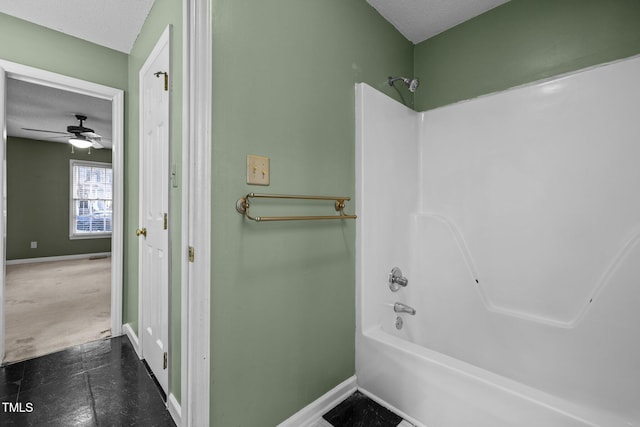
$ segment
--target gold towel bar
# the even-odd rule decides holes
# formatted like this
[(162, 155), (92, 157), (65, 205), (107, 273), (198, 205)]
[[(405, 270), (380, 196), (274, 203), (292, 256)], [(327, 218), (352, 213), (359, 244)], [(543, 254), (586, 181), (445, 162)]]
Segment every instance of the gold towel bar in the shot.
[[(315, 196), (286, 195), (270, 194), (262, 194), (250, 193), (236, 201), (236, 210), (249, 219), (257, 222), (272, 221), (310, 220), (341, 219), (356, 219), (357, 215), (349, 215), (344, 213), (345, 201), (351, 201), (350, 197)], [(254, 217), (249, 214), (250, 205), (248, 200), (251, 198), (293, 199), (304, 200), (330, 200), (335, 201), (335, 209), (340, 215), (322, 216), (292, 216), (270, 217), (262, 217), (258, 216)]]

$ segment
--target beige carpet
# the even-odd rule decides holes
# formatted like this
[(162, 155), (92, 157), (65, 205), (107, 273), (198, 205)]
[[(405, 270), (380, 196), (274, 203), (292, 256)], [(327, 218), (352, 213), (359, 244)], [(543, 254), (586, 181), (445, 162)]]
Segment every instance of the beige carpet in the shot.
[(39, 356), (91, 341), (110, 337), (110, 302), (111, 258), (91, 259), (11, 265), (7, 265), (5, 296), (5, 357), (3, 363), (9, 363)]

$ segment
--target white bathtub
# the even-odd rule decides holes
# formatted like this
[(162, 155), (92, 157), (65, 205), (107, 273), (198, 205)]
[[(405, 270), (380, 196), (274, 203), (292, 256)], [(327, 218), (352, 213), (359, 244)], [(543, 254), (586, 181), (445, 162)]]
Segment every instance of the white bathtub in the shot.
[[(639, 57), (419, 114), (362, 83), (356, 86), (356, 232), (356, 374), (359, 388), (414, 423), (428, 427), (640, 427), (640, 289), (640, 200), (637, 196), (640, 125), (636, 114), (640, 108)], [(390, 291), (387, 278), (392, 267), (401, 267), (410, 284), (397, 292)], [(403, 314), (404, 328), (396, 330), (393, 304), (398, 301), (417, 309), (415, 316)]]
[(401, 415), (418, 426), (435, 427), (574, 427), (627, 425), (609, 415), (597, 414), (583, 407), (579, 407), (544, 393), (437, 352), (419, 346), (387, 333), (378, 328), (367, 331), (358, 338), (357, 378), (359, 388), (367, 394), (397, 411)]

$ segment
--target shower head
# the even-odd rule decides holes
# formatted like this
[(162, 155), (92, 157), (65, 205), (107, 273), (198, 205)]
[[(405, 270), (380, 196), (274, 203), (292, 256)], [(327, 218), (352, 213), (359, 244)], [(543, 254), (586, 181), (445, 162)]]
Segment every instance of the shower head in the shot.
[(417, 78), (413, 78), (410, 82), (408, 88), (410, 92), (415, 92), (417, 89), (420, 83), (418, 79)]
[(403, 77), (390, 77), (392, 76), (388, 77), (388, 82), (390, 86), (393, 86), (395, 81), (401, 80), (408, 88), (411, 93), (412, 91), (412, 93), (416, 91), (419, 85), (419, 80), (416, 78), (411, 79)]

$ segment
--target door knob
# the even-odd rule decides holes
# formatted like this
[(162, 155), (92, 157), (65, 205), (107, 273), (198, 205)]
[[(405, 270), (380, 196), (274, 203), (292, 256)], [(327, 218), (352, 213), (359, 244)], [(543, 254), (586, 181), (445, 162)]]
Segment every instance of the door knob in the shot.
[(145, 228), (140, 228), (136, 230), (136, 236), (138, 236), (143, 235), (146, 239), (147, 233), (147, 229)]

